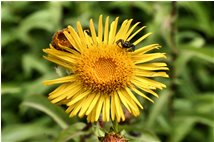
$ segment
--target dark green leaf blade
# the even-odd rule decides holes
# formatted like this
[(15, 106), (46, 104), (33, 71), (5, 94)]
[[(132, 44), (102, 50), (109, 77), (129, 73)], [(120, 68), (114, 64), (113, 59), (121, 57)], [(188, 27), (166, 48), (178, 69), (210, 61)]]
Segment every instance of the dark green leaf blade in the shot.
[(51, 103), (48, 99), (43, 96), (39, 95), (30, 95), (25, 98), (22, 104), (24, 106), (31, 107), (39, 110), (44, 112), (52, 118), (58, 123), (60, 127), (64, 129), (67, 128), (70, 120), (67, 114), (59, 107)]

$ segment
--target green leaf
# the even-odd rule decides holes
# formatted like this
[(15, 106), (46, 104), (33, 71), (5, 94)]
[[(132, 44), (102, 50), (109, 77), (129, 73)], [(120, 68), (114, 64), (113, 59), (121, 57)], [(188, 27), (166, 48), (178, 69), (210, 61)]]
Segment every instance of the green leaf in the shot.
[[(203, 36), (196, 32), (192, 31), (182, 31), (184, 32), (179, 32), (177, 36), (177, 37), (179, 41), (177, 42), (181, 43), (183, 42), (183, 44), (189, 43), (187, 44), (190, 45), (194, 47), (199, 48), (203, 47), (205, 43), (205, 40)], [(187, 40), (187, 42), (185, 42), (183, 41)]]
[(22, 89), (20, 86), (12, 84), (4, 84), (6, 83), (2, 84), (1, 89), (2, 96), (4, 94), (9, 94), (10, 93), (11, 94), (20, 93)]
[(175, 119), (177, 120), (173, 122), (172, 132), (170, 137), (170, 141), (173, 142), (181, 142), (184, 137), (190, 132), (194, 125), (196, 120), (193, 118), (184, 117), (184, 118)]
[(21, 22), (18, 29), (19, 35), (20, 40), (26, 43), (30, 44), (32, 41), (31, 37), (29, 37), (29, 31), (33, 29), (43, 29), (47, 31), (56, 31), (56, 30), (59, 26), (60, 19), (61, 15), (61, 7), (60, 2), (49, 2), (45, 10), (39, 10), (28, 16), (28, 17), (21, 21)]
[(161, 142), (159, 138), (153, 133), (149, 131), (145, 130), (141, 130), (140, 132), (140, 136), (134, 137), (130, 135), (123, 131), (122, 132), (125, 137), (126, 138), (131, 142)]
[(191, 54), (192, 54), (193, 57), (197, 57), (204, 60), (209, 62), (214, 63), (214, 57), (213, 59), (214, 55), (214, 48), (205, 47), (201, 48), (195, 48), (194, 46), (186, 45), (179, 45), (179, 46), (182, 50), (183, 52), (187, 52)]
[(214, 35), (212, 24), (211, 11), (212, 11), (207, 5), (207, 3), (197, 2), (179, 2), (178, 5), (183, 7), (187, 9), (190, 13), (191, 12), (193, 13), (190, 15), (184, 16), (179, 18), (178, 22), (180, 26), (183, 25), (181, 26), (197, 29), (195, 30), (200, 30), (206, 33), (207, 35), (212, 36)]
[(1, 39), (1, 43), (2, 47), (6, 47), (6, 45), (17, 40), (18, 38), (16, 31), (16, 29), (14, 28), (10, 28), (12, 29), (2, 29), (1, 35), (2, 33)]
[(208, 140), (209, 142), (213, 142), (214, 140), (214, 127), (211, 127), (209, 130), (209, 135)]
[(184, 72), (188, 62), (192, 57), (192, 54), (188, 52), (180, 52), (180, 53), (174, 63), (175, 67), (175, 73), (176, 75), (174, 76), (178, 77)]
[[(185, 68), (183, 68), (180, 76), (179, 76), (180, 78), (178, 82), (178, 90), (181, 96), (183, 96), (185, 98), (191, 98), (191, 97), (196, 95), (199, 90), (197, 86), (195, 86), (195, 82), (192, 81), (191, 74), (192, 76), (191, 71), (191, 69), (187, 67)], [(179, 68), (179, 66), (176, 67)], [(186, 53), (185, 55), (187, 55)], [(182, 65), (181, 67), (183, 67)]]
[(105, 135), (105, 133), (99, 125), (97, 122), (97, 125), (92, 127), (94, 134), (98, 137), (104, 137)]
[[(14, 5), (17, 5), (15, 4), (12, 2), (3, 2), (2, 4), (1, 11), (2, 15), (1, 18), (2, 22), (13, 23), (15, 23), (19, 21), (20, 19), (21, 18), (17, 15), (16, 15), (14, 11), (17, 9), (14, 8)], [(24, 3), (26, 2), (22, 2), (20, 3)]]
[(197, 122), (202, 123), (211, 127), (214, 127), (213, 121), (214, 119), (214, 117), (212, 113), (214, 110), (214, 104), (213, 106), (214, 100), (214, 94), (212, 93), (203, 93), (205, 94), (196, 95), (191, 98), (187, 99), (176, 99), (174, 102), (174, 106), (173, 106), (175, 110), (174, 112), (177, 118), (181, 117), (183, 119), (190, 118), (195, 120), (195, 122)]
[(23, 94), (30, 95), (39, 94), (43, 94), (45, 92), (50, 88), (46, 86), (42, 83), (42, 82), (46, 80), (55, 78), (57, 77), (56, 73), (50, 72), (49, 73), (49, 74), (44, 75), (37, 79), (29, 81), (30, 82), (25, 82), (22, 84), (21, 85), (25, 93)]
[(89, 133), (85, 131), (82, 131), (82, 129), (87, 125), (84, 123), (79, 122), (74, 124), (73, 124), (67, 128), (62, 131), (58, 137), (55, 142), (65, 142), (72, 139), (77, 138), (82, 135)]
[(51, 103), (46, 97), (39, 95), (28, 95), (24, 100), (22, 104), (24, 106), (31, 107), (41, 111), (45, 113), (55, 120), (59, 125), (60, 127), (64, 129), (67, 128), (70, 120), (67, 114), (59, 107)]
[(2, 134), (2, 141), (5, 142), (16, 142), (25, 141), (29, 141), (29, 139), (33, 138), (47, 136), (45, 137), (52, 136), (55, 134), (54, 131), (39, 123), (31, 123), (29, 124), (22, 124), (10, 125), (4, 128), (3, 127)]
[(146, 127), (152, 127), (157, 119), (157, 118), (160, 114), (161, 112), (162, 114), (163, 107), (166, 105), (171, 94), (170, 93), (168, 90), (164, 90), (166, 91), (162, 91), (161, 95), (160, 93), (160, 98), (158, 99), (157, 100), (152, 107), (150, 111), (149, 115), (147, 119), (147, 123), (144, 123), (148, 126)]
[(32, 70), (35, 69), (41, 73), (44, 74), (50, 72), (50, 70), (47, 65), (42, 58), (39, 58), (31, 54), (25, 54), (22, 59), (22, 64), (24, 72), (26, 76), (30, 76), (32, 74)]

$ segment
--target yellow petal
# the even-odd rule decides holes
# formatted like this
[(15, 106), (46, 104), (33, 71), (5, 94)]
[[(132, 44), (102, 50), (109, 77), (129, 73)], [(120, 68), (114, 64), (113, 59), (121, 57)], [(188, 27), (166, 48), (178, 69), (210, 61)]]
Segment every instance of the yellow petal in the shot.
[(144, 26), (142, 27), (133, 34), (126, 40), (129, 41), (137, 34), (146, 27)]
[(135, 73), (136, 76), (150, 77), (170, 77), (164, 72), (152, 72), (144, 71), (136, 70)]
[(135, 45), (136, 45), (146, 38), (153, 33), (148, 33), (144, 35), (133, 43)]
[(56, 103), (61, 101), (67, 97), (66, 94), (62, 94), (56, 98), (50, 101), (53, 103)]
[(88, 94), (90, 94), (91, 90), (88, 90), (83, 93), (79, 93), (72, 98), (72, 100), (66, 105), (70, 106), (81, 100), (86, 97), (87, 97)]
[(167, 64), (165, 63), (149, 63), (147, 64), (138, 64), (135, 66), (134, 67), (135, 69), (144, 70), (169, 70), (167, 66), (166, 68)]
[(94, 44), (97, 44), (97, 39), (96, 32), (94, 26), (93, 21), (94, 20), (90, 19), (90, 29), (93, 41), (94, 41)]
[(159, 98), (158, 94), (151, 90), (152, 89), (140, 88), (142, 90), (153, 95), (158, 98)]
[[(75, 34), (72, 34), (72, 36), (66, 31), (63, 32), (66, 37), (72, 46), (73, 47), (78, 51), (80, 51), (80, 49), (78, 48), (80, 48), (73, 37), (71, 37)], [(71, 30), (70, 31), (71, 33)]]
[(128, 104), (128, 102), (127, 98), (125, 98), (123, 94), (119, 89), (117, 92), (121, 101), (128, 111), (131, 112), (131, 110)]
[(109, 28), (109, 17), (107, 17), (105, 22), (105, 26), (104, 37), (104, 44), (107, 44), (108, 39), (108, 35), (109, 31), (108, 32)]
[(109, 38), (108, 44), (112, 44), (114, 41), (117, 28), (118, 21), (119, 17), (118, 16), (115, 20), (115, 21), (112, 22), (110, 27)]
[(162, 58), (166, 58), (165, 54), (163, 53), (153, 53), (149, 54), (145, 54), (140, 56), (134, 56), (133, 59), (135, 64), (143, 63), (146, 62), (151, 61), (155, 59)]
[(154, 103), (154, 101), (144, 94), (138, 90), (134, 87), (130, 88), (137, 94), (150, 101), (153, 103)]
[(85, 42), (86, 39), (81, 25), (79, 21), (77, 23), (77, 28), (81, 42), (83, 46), (81, 47), (85, 49), (87, 48), (87, 46)]
[(89, 95), (88, 96), (88, 97), (85, 102), (80, 111), (79, 114), (80, 117), (84, 117), (82, 116), (85, 115), (87, 109), (88, 109), (92, 102), (95, 96), (95, 94), (91, 94)]
[(66, 110), (66, 111), (64, 112), (69, 113), (73, 110), (75, 106), (69, 106)]
[(125, 20), (122, 24), (120, 29), (116, 35), (115, 39), (116, 37), (116, 40), (123, 39), (124, 39), (127, 31), (132, 21), (132, 19), (128, 20)]
[(115, 102), (114, 99), (114, 93), (111, 97), (111, 118), (114, 122), (116, 113), (115, 103), (113, 102)]
[(91, 113), (90, 114), (90, 122), (93, 122), (91, 123), (95, 122), (96, 118), (96, 109), (93, 109)]
[(131, 79), (131, 83), (135, 85), (135, 86), (142, 87), (150, 89), (157, 89), (157, 87), (150, 84), (147, 83), (149, 82), (146, 82), (139, 80), (136, 76)]
[(106, 119), (106, 111), (105, 113), (106, 108), (105, 110), (106, 105), (106, 101), (104, 100), (103, 104), (102, 113), (102, 121), (104, 121), (105, 123)]
[(103, 36), (102, 38), (103, 34), (103, 28), (102, 19), (102, 15), (100, 15), (98, 25), (98, 42), (101, 43), (102, 43), (102, 40)]
[(114, 105), (116, 117), (117, 122), (120, 122), (121, 113), (118, 106), (120, 105), (120, 104), (116, 91), (113, 96), (114, 98), (114, 102), (111, 102), (115, 104)]
[(158, 44), (151, 44), (146, 46), (136, 49), (138, 50), (134, 50), (136, 51), (131, 53), (134, 55), (141, 54), (143, 54), (154, 49), (159, 49), (161, 46)]
[(133, 25), (131, 29), (129, 29), (124, 38), (125, 40), (129, 37), (132, 32), (136, 27), (136, 26), (140, 24), (140, 22), (137, 22), (137, 23)]
[(75, 95), (75, 91), (74, 93), (75, 89), (77, 93), (81, 88), (82, 87), (78, 84), (80, 83), (65, 83), (67, 84), (63, 84), (62, 87), (62, 88), (55, 90), (54, 91), (50, 93), (48, 98), (51, 99), (57, 98), (58, 97), (62, 95), (66, 95), (67, 97), (67, 98), (72, 96)]
[(123, 91), (123, 95), (127, 100), (127, 104), (128, 104), (131, 111), (137, 111), (138, 109), (138, 108), (136, 104), (129, 94), (130, 93), (124, 90), (121, 90), (122, 93)]
[(76, 103), (74, 108), (71, 112), (69, 116), (72, 117), (76, 115), (77, 115), (77, 114), (81, 108), (83, 100), (80, 101)]
[(68, 69), (73, 70), (73, 68), (72, 64), (69, 64), (57, 59), (53, 57), (47, 56), (49, 57), (43, 56), (44, 58), (59, 65), (63, 67)]
[(138, 106), (142, 109), (143, 109), (143, 107), (137, 99), (130, 90), (130, 89), (126, 87), (125, 89), (129, 95), (130, 97), (131, 95), (131, 97), (135, 102), (135, 104), (136, 102)]
[(95, 98), (94, 99), (91, 103), (91, 104), (86, 112), (86, 116), (87, 115), (90, 113), (97, 103), (99, 98), (101, 95), (100, 94), (96, 94)]
[(64, 91), (67, 86), (68, 88), (68, 85), (67, 84), (63, 84), (61, 85), (55, 89), (55, 90), (50, 93), (48, 98), (51, 99), (53, 99), (60, 95), (61, 91)]
[(42, 83), (46, 85), (51, 85), (61, 83), (65, 83), (70, 82), (71, 83), (75, 81), (76, 80), (76, 76), (74, 75), (69, 75), (71, 76), (67, 76), (56, 79), (45, 81)]
[(145, 85), (144, 89), (145, 88), (147, 88), (146, 85), (151, 86), (153, 86), (157, 88), (161, 89), (166, 87), (167, 86), (163, 84), (154, 80), (143, 77), (132, 77), (134, 78), (140, 82), (144, 83)]
[(78, 83), (74, 83), (74, 85), (72, 86), (70, 86), (70, 91), (65, 93), (67, 93), (67, 99), (68, 99), (72, 98), (75, 94), (80, 93), (80, 90), (82, 90), (82, 86)]
[(103, 104), (105, 97), (104, 95), (101, 95), (100, 99), (98, 100), (96, 108), (96, 112), (95, 121), (97, 121), (100, 115), (100, 114)]
[(110, 96), (106, 97), (105, 104), (105, 109), (106, 117), (106, 121), (109, 121), (110, 119), (110, 97), (108, 97)]
[(125, 118), (121, 105), (119, 98), (117, 93), (115, 93), (114, 97), (115, 97), (114, 101), (115, 99), (116, 114), (117, 116), (117, 120), (119, 123), (121, 118), (124, 122)]

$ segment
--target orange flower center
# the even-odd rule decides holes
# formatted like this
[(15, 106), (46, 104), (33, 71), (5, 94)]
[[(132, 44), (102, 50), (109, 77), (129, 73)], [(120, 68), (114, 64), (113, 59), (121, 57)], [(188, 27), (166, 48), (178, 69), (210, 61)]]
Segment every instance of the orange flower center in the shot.
[(82, 54), (76, 68), (76, 73), (78, 74), (83, 86), (88, 87), (94, 90), (99, 92), (110, 93), (117, 89), (120, 89), (126, 86), (130, 82), (130, 78), (133, 72), (133, 65), (130, 56), (128, 52), (122, 49), (117, 47), (116, 45), (111, 45), (113, 46), (105, 46), (101, 48), (86, 49), (88, 50)]

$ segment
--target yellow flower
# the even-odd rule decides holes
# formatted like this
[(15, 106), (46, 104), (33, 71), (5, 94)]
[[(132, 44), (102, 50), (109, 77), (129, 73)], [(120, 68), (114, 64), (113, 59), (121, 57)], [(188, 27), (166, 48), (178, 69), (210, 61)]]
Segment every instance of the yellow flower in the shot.
[[(66, 112), (70, 114), (70, 117), (77, 115), (80, 117), (87, 116), (87, 120), (90, 122), (96, 122), (101, 115), (103, 121), (115, 120), (119, 122), (125, 120), (124, 109), (126, 109), (136, 117), (140, 114), (139, 108), (143, 109), (143, 107), (136, 97), (140, 96), (152, 102), (154, 101), (144, 93), (148, 93), (158, 97), (158, 95), (153, 90), (165, 88), (165, 85), (152, 79), (154, 77), (169, 77), (163, 70), (168, 70), (165, 63), (160, 62), (154, 59), (162, 58), (166, 58), (165, 53), (145, 53), (161, 46), (158, 44), (153, 44), (142, 47), (135, 50), (131, 43), (125, 41), (131, 41), (145, 26), (134, 32), (133, 32), (139, 22), (130, 27), (132, 19), (123, 22), (120, 28), (118, 28), (118, 16), (109, 26), (109, 17), (106, 18), (103, 25), (102, 14), (99, 18), (98, 27), (98, 32), (95, 31), (93, 20), (90, 20), (90, 28), (89, 32), (82, 29), (80, 22), (77, 22), (77, 31), (71, 25), (56, 35), (63, 40), (62, 44), (59, 43), (57, 47), (52, 43), (48, 49), (44, 49), (44, 52), (48, 54), (45, 58), (50, 61), (55, 63), (65, 68), (70, 71), (70, 75), (53, 80), (45, 81), (44, 85), (61, 84), (61, 85), (48, 95), (52, 103), (63, 103), (67, 105), (67, 109)], [(134, 47), (152, 33), (147, 34), (142, 36), (137, 40), (133, 42)], [(66, 38), (69, 42), (69, 45), (65, 40)]]

